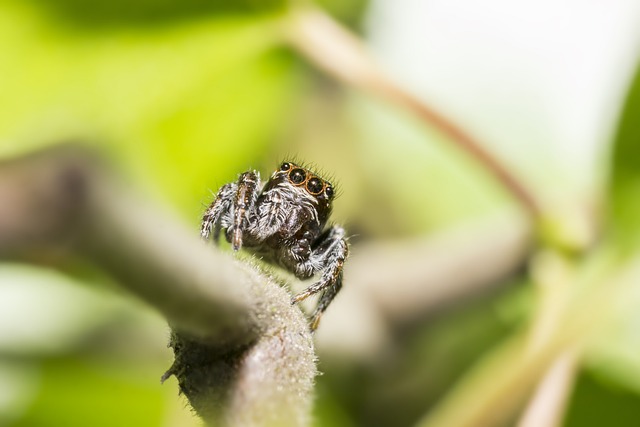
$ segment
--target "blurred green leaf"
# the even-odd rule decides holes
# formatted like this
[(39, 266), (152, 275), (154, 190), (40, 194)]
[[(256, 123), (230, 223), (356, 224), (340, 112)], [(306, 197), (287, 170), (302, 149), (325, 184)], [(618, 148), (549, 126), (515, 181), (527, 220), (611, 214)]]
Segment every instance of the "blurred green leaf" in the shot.
[[(610, 170), (610, 179), (608, 196), (609, 224), (611, 239), (605, 247), (618, 255), (629, 257), (639, 249), (640, 239), (640, 125), (640, 66), (633, 77), (622, 109), (614, 142)], [(612, 288), (614, 305), (604, 330), (589, 350), (588, 360), (590, 368), (612, 383), (640, 392), (640, 364), (637, 357), (640, 346), (640, 339), (637, 332), (640, 319), (636, 306), (640, 300), (640, 289), (637, 278), (629, 281), (629, 285), (618, 289)]]
[(139, 426), (162, 426), (163, 422), (166, 393), (159, 385), (158, 374), (162, 368), (154, 364), (137, 364), (134, 369), (125, 367), (122, 363), (110, 365), (77, 358), (46, 361), (41, 368), (41, 381), (38, 394), (25, 416), (12, 426), (17, 427), (32, 427)]
[(100, 0), (88, 2), (84, 0), (30, 0), (33, 4), (45, 8), (57, 16), (80, 26), (102, 26), (131, 24), (135, 25), (160, 23), (199, 17), (220, 13), (263, 12), (283, 7), (286, 0)]
[[(605, 287), (606, 299), (602, 298), (598, 300), (599, 305), (590, 311), (591, 315), (596, 316), (599, 310), (605, 310), (608, 314), (600, 325), (597, 334), (586, 349), (585, 363), (592, 372), (612, 383), (633, 391), (640, 395), (640, 360), (637, 356), (640, 352), (640, 316), (637, 308), (640, 303), (640, 258), (637, 257), (625, 267), (629, 273), (616, 283), (615, 277), (619, 277), (622, 269), (609, 273), (609, 277), (605, 276), (600, 280)], [(617, 261), (616, 253), (609, 254), (610, 260)]]
[[(326, 423), (320, 424), (333, 426), (334, 404), (338, 404), (342, 410), (339, 415), (351, 415), (351, 424), (367, 426), (411, 426), (426, 411), (438, 404), (444, 392), (452, 387), (473, 366), (479, 355), (484, 355), (514, 331), (521, 323), (520, 314), (510, 313), (505, 315), (503, 306), (517, 304), (512, 300), (526, 298), (520, 295), (528, 291), (519, 285), (459, 305), (446, 314), (430, 316), (425, 324), (413, 330), (397, 334), (385, 354), (372, 358), (371, 365), (346, 368), (340, 359), (322, 358), (321, 363), (329, 374), (318, 377), (318, 405), (324, 410), (331, 410), (330, 414), (318, 416)], [(340, 417), (337, 425), (347, 425)]]
[(32, 4), (11, 1), (0, 4), (0, 155), (6, 155), (65, 139), (82, 139), (101, 142), (132, 176), (195, 218), (208, 188), (213, 189), (256, 161), (289, 117), (296, 81), (291, 58), (280, 49), (280, 15), (222, 15), (189, 21), (177, 20), (170, 25), (139, 27), (81, 28), (66, 25)]
[(564, 423), (564, 427), (598, 427), (602, 426), (633, 427), (637, 426), (640, 413), (640, 395), (600, 377), (589, 371), (583, 371), (580, 375), (570, 401)]
[(640, 243), (640, 68), (638, 68), (631, 84), (619, 122), (614, 144), (611, 171), (610, 196), (610, 218), (612, 222), (614, 238), (619, 245), (625, 250), (637, 248)]
[(343, 23), (351, 27), (360, 27), (361, 22), (364, 14), (367, 9), (369, 2), (368, 0), (315, 0), (319, 5), (330, 14)]
[(376, 206), (375, 210), (362, 211), (365, 215), (359, 220), (364, 224), (374, 223), (383, 224), (388, 234), (410, 234), (415, 232), (434, 231), (503, 212), (508, 201), (501, 189), (473, 159), (445, 142), (443, 135), (404, 112), (367, 98), (358, 97), (353, 104), (353, 116), (361, 136), (357, 141), (358, 159), (363, 168), (361, 177), (366, 183), (360, 197)]
[(6, 358), (0, 357), (0, 425), (5, 426), (10, 425), (14, 421), (21, 418), (24, 413), (33, 401), (38, 390), (39, 382), (39, 372), (33, 363), (15, 358)]

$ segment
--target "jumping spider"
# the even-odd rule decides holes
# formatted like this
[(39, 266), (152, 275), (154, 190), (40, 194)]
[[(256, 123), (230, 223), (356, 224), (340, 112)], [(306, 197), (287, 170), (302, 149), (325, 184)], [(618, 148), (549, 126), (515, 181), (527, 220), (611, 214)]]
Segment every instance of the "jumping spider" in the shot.
[(332, 185), (309, 170), (290, 162), (283, 162), (263, 187), (258, 171), (249, 171), (241, 174), (237, 182), (224, 185), (218, 192), (215, 199), (207, 209), (203, 217), (201, 236), (208, 241), (211, 236), (217, 245), (221, 229), (225, 229), (225, 237), (235, 251), (245, 247), (266, 261), (281, 266), (300, 279), (307, 279), (316, 274), (321, 273), (320, 279), (292, 298), (292, 305), (322, 291), (310, 324), (312, 332), (317, 328), (321, 316), (342, 287), (343, 265), (348, 253), (348, 247), (343, 227), (335, 225), (325, 228), (332, 209), (331, 205), (335, 191)]

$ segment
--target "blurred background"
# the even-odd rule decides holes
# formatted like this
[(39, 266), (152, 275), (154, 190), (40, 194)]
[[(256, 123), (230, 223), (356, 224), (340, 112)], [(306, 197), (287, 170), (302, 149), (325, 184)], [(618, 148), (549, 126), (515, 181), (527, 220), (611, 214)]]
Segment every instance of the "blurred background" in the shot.
[[(103, 151), (133, 187), (166, 205), (198, 232), (201, 215), (213, 192), (245, 170), (256, 168), (266, 177), (283, 159), (296, 157), (328, 173), (339, 189), (332, 220), (345, 225), (351, 237), (353, 266), (345, 275), (345, 288), (328, 311), (317, 335), (320, 363), (314, 424), (318, 426), (409, 426), (428, 414), (497, 345), (527, 327), (536, 308), (535, 276), (527, 266), (545, 235), (527, 225), (526, 215), (490, 175), (438, 131), (401, 108), (378, 97), (348, 88), (322, 72), (283, 42), (283, 20), (291, 6), (282, 1), (235, 0), (1, 0), (0, 5), (0, 158), (6, 159), (64, 141), (82, 141)], [(514, 2), (507, 0), (319, 0), (317, 6), (362, 37), (383, 69), (401, 86), (465, 128), (526, 184), (550, 212), (552, 235), (569, 235), (581, 245), (615, 252), (617, 240), (605, 238), (611, 228), (619, 234), (632, 233), (640, 169), (640, 141), (634, 123), (640, 124), (640, 89), (631, 90), (640, 54), (640, 1), (543, 0)], [(160, 387), (159, 378), (172, 362), (166, 322), (152, 309), (128, 295), (81, 259), (66, 273), (25, 264), (0, 263), (0, 426), (199, 426), (172, 378)], [(640, 291), (632, 286), (618, 297), (627, 303), (586, 346), (569, 393), (563, 426), (637, 426), (640, 418), (640, 318), (630, 302), (640, 302)], [(370, 259), (390, 261), (384, 284), (368, 289), (367, 275), (379, 273)], [(407, 288), (400, 283), (413, 264), (432, 266), (434, 274), (418, 275)]]

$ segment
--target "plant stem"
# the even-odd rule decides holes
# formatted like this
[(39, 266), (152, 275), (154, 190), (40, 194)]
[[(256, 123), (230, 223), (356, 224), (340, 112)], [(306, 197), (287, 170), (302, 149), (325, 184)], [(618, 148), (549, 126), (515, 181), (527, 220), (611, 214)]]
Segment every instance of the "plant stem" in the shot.
[(517, 425), (519, 427), (536, 427), (540, 426), (551, 427), (561, 426), (567, 400), (573, 388), (577, 366), (577, 362), (576, 351), (568, 350), (557, 358), (540, 382), (532, 398), (527, 407), (524, 411)]
[(144, 202), (111, 176), (96, 156), (79, 146), (59, 146), (33, 154), (0, 162), (0, 261), (8, 259), (51, 265), (63, 265), (71, 259), (85, 259), (112, 277), (124, 288), (163, 314), (173, 330), (171, 343), (176, 360), (163, 379), (175, 374), (182, 391), (198, 414), (209, 424), (227, 426), (241, 425), (251, 427), (281, 425), (303, 426), (310, 423), (313, 383), (316, 373), (314, 348), (307, 321), (299, 309), (291, 305), (289, 293), (266, 274), (204, 244), (198, 237), (198, 230), (191, 230), (165, 213), (163, 208)]
[(540, 202), (521, 180), (500, 161), (484, 148), (478, 140), (451, 120), (392, 81), (381, 69), (366, 49), (361, 40), (319, 9), (307, 6), (293, 7), (289, 17), (287, 37), (289, 43), (313, 64), (334, 78), (346, 84), (376, 95), (389, 102), (407, 109), (427, 124), (433, 126), (448, 137), (450, 141), (472, 157), (494, 176), (532, 218), (537, 219), (542, 218), (543, 208)]
[[(543, 339), (531, 341), (536, 334), (534, 325), (533, 334), (520, 334), (509, 340), (478, 363), (437, 407), (416, 424), (420, 427), (469, 427), (498, 425), (516, 414), (539, 381), (556, 361), (568, 351), (584, 348), (585, 343), (602, 331), (602, 326), (617, 308), (614, 303), (625, 290), (640, 280), (640, 255), (602, 276), (598, 273), (596, 283), (590, 283), (589, 290), (578, 299), (574, 294), (568, 304), (556, 318), (555, 327), (546, 333)], [(562, 285), (564, 289), (576, 289), (576, 283)], [(591, 282), (592, 278), (582, 278), (580, 285), (585, 280)]]

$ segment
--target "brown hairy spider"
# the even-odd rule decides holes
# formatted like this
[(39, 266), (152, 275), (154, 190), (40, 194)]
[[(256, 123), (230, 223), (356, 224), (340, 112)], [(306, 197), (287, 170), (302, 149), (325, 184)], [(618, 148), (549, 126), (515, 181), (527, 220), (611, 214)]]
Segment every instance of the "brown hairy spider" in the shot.
[(336, 225), (325, 228), (332, 209), (331, 204), (335, 191), (332, 185), (308, 169), (285, 161), (263, 186), (258, 171), (249, 171), (241, 174), (237, 182), (224, 185), (218, 192), (215, 199), (207, 209), (203, 217), (201, 236), (208, 241), (211, 236), (217, 245), (221, 229), (225, 230), (226, 238), (235, 252), (244, 247), (268, 262), (281, 266), (300, 279), (307, 279), (316, 274), (321, 273), (320, 279), (292, 298), (292, 304), (299, 302), (314, 294), (322, 292), (310, 323), (312, 332), (317, 328), (321, 317), (342, 286), (343, 265), (349, 251), (344, 228)]

